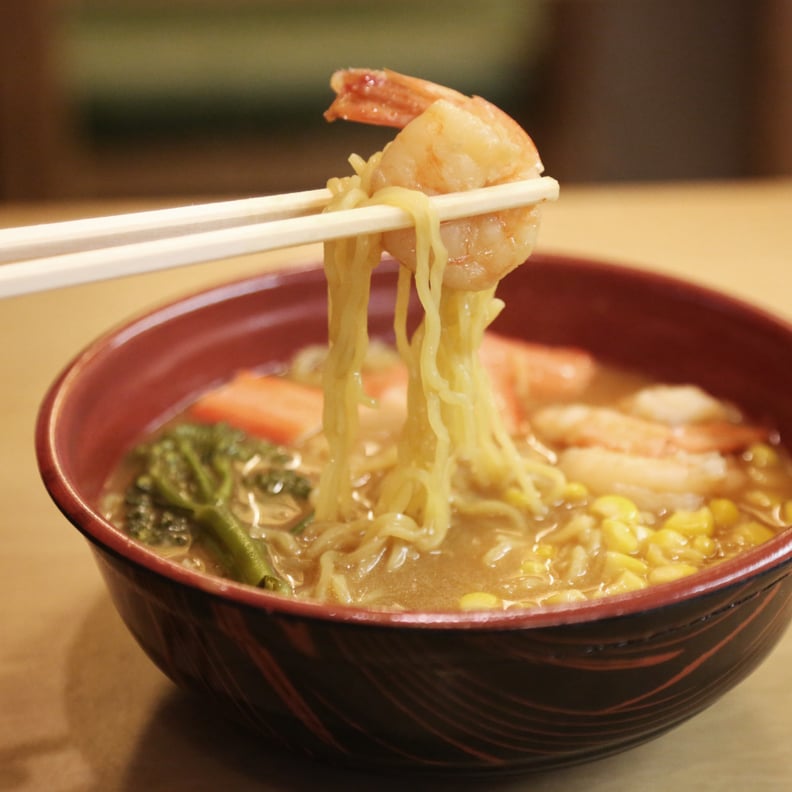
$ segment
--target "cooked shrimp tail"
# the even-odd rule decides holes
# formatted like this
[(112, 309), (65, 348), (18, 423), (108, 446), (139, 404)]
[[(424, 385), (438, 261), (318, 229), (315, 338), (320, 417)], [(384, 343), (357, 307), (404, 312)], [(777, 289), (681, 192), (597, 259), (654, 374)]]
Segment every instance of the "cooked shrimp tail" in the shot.
[(465, 99), (464, 95), (444, 86), (389, 70), (372, 70), (356, 68), (336, 71), (332, 76), (330, 84), (337, 97), (324, 114), (325, 120), (332, 121), (339, 119), (375, 125), (401, 128), (425, 111), (435, 101), (442, 98), (456, 103)]
[(768, 432), (764, 427), (720, 421), (673, 426), (629, 415), (608, 407), (599, 407), (582, 404), (565, 404), (542, 408), (531, 417), (531, 424), (542, 440), (559, 446), (598, 447), (655, 457), (670, 456), (680, 452), (701, 454), (711, 452), (731, 453), (746, 448), (752, 444), (768, 440)]

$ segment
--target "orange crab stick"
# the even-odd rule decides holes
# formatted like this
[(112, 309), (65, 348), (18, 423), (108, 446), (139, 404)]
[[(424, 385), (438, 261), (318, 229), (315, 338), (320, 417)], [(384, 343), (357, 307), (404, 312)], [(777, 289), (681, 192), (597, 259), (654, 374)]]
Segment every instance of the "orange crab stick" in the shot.
[[(244, 430), (277, 443), (288, 444), (309, 433), (320, 430), (322, 422), (323, 396), (321, 389), (301, 384), (279, 376), (257, 374), (250, 371), (241, 371), (229, 382), (203, 395), (193, 406), (191, 412), (196, 419), (208, 422), (224, 421)], [(524, 425), (525, 417), (523, 403), (526, 397), (570, 396), (583, 389), (593, 374), (595, 364), (587, 353), (573, 348), (554, 348), (502, 336), (489, 332), (484, 337), (480, 352), (482, 362), (489, 375), (495, 400), (502, 414), (508, 431), (517, 433)], [(367, 393), (381, 402), (406, 403), (407, 371), (400, 362), (394, 366), (364, 375), (364, 386)]]
[(196, 419), (208, 422), (226, 422), (248, 432), (280, 444), (289, 444), (307, 433), (320, 429), (322, 420), (323, 395), (321, 390), (277, 376), (258, 375), (248, 371), (241, 371), (229, 382), (203, 395), (190, 410)]
[(573, 347), (554, 347), (503, 336), (493, 332), (486, 332), (480, 348), (481, 361), (492, 377), (501, 380), (501, 388), (510, 383), (517, 396), (523, 399), (530, 397), (538, 398), (569, 397), (580, 392), (588, 385), (595, 371), (595, 362), (587, 352)]

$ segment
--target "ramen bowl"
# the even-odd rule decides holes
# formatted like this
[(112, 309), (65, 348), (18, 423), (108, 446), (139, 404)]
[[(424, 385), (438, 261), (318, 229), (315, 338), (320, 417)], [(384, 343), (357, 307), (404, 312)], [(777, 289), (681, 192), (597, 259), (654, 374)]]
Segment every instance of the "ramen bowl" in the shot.
[[(649, 740), (700, 712), (748, 675), (776, 645), (792, 615), (792, 530), (733, 559), (683, 579), (624, 595), (571, 605), (502, 612), (387, 612), (301, 601), (204, 575), (154, 554), (105, 521), (98, 503), (107, 478), (131, 445), (202, 391), (230, 377), (235, 370), (287, 361), (300, 347), (326, 338), (326, 297), (323, 271), (312, 268), (235, 282), (170, 304), (103, 336), (75, 358), (53, 384), (42, 405), (37, 428), (37, 451), (42, 479), (61, 512), (87, 538), (118, 612), (146, 653), (177, 685), (206, 697), (273, 742), (318, 759), (384, 771), (492, 773), (541, 770), (603, 757)], [(536, 255), (501, 285), (508, 304), (495, 327), (501, 332), (550, 344), (584, 346), (605, 362), (642, 371), (663, 382), (694, 382), (776, 426), (783, 437), (792, 437), (792, 326), (721, 294), (656, 274), (560, 256)], [(395, 283), (394, 267), (385, 265), (373, 277), (371, 305), (371, 333), (389, 334)]]

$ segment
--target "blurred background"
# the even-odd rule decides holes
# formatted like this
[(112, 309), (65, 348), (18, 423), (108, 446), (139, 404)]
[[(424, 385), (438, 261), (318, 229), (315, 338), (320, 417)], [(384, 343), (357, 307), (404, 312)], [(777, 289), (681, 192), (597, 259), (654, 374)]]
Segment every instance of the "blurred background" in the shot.
[(391, 67), (489, 98), (513, 115), (534, 137), (549, 173), (566, 182), (735, 178), (792, 174), (792, 0), (351, 0), (4, 0), (0, 6), (0, 201), (244, 195), (322, 186), (329, 176), (348, 173), (347, 156), (352, 150), (366, 156), (381, 147), (394, 131), (343, 123), (325, 124), (321, 114), (333, 97), (327, 84), (332, 70), (345, 66)]

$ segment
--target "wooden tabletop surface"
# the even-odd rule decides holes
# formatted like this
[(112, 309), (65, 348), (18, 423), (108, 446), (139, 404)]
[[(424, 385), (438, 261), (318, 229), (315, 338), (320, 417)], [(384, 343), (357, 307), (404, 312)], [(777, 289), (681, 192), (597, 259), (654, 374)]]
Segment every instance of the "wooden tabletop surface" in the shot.
[[(212, 790), (398, 790), (402, 789), (597, 792), (608, 790), (749, 790), (759, 792), (792, 789), (792, 632), (788, 633), (767, 661), (748, 679), (705, 712), (653, 742), (599, 762), (536, 776), (491, 780), (420, 781), (378, 777), (324, 766), (273, 752), (254, 737), (204, 711), (200, 700), (179, 692), (145, 657), (115, 614), (85, 542), (51, 504), (38, 479), (33, 446), (33, 427), (38, 404), (55, 374), (86, 343), (105, 329), (168, 299), (238, 276), (319, 258), (319, 248), (309, 247), (0, 301), (0, 511), (0, 792)], [(748, 299), (792, 320), (792, 180), (760, 182), (569, 187), (546, 211), (540, 238), (540, 250), (573, 253), (680, 275)], [(106, 205), (0, 206), (0, 227), (106, 213), (137, 207)]]

